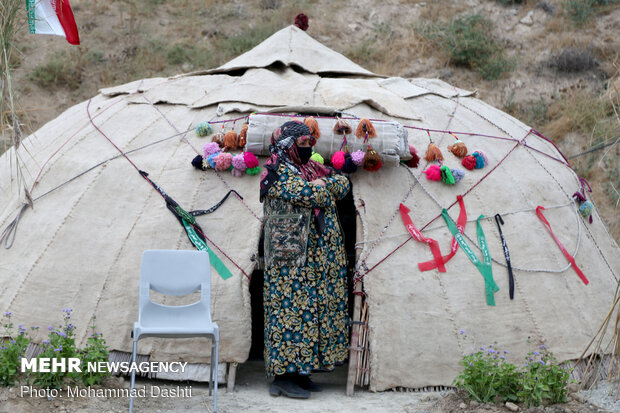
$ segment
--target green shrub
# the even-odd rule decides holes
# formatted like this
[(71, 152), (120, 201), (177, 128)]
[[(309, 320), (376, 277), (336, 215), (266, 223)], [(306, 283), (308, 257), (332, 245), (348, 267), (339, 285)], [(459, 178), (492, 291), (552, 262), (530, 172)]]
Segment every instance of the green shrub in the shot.
[(8, 320), (3, 324), (5, 341), (0, 341), (0, 386), (12, 386), (15, 382), (16, 377), (19, 375), (20, 369), (21, 358), (25, 356), (25, 352), (28, 346), (30, 339), (26, 334), (26, 330), (20, 325), (17, 334), (13, 331), (14, 326), (11, 321), (11, 312), (5, 312), (4, 317)]
[(461, 363), (465, 369), (458, 375), (454, 381), (454, 385), (465, 390), (470, 398), (482, 403), (495, 402), (497, 397), (501, 396), (503, 401), (517, 401), (517, 396), (519, 377), (516, 366), (505, 361), (505, 352), (496, 351), (491, 345), (489, 348), (480, 347), (479, 351), (464, 357)]
[[(107, 361), (109, 356), (109, 349), (101, 333), (96, 333), (95, 318), (94, 316), (91, 323), (91, 328), (92, 332), (87, 341), (86, 347), (80, 351), (81, 357), (81, 365), (86, 366), (90, 363), (94, 363), (102, 361)], [(94, 371), (90, 372), (83, 368), (79, 378), (85, 386), (90, 386), (101, 383), (106, 376), (110, 376), (108, 372), (100, 372)]]
[(504, 48), (500, 41), (494, 38), (492, 34), (493, 25), (491, 21), (478, 14), (459, 16), (448, 26), (441, 26), (437, 24), (430, 24), (417, 27), (418, 32), (423, 36), (442, 47), (449, 57), (452, 64), (467, 67), (477, 71), (483, 79), (491, 80), (499, 78), (504, 73), (513, 70), (515, 63), (505, 57)]
[(81, 72), (76, 68), (75, 61), (63, 53), (55, 54), (49, 57), (46, 62), (35, 67), (27, 77), (43, 88), (54, 89), (60, 87), (65, 87), (72, 90), (77, 89), (81, 83)]
[(465, 368), (455, 379), (453, 383), (457, 387), (466, 391), (469, 397), (481, 403), (505, 401), (522, 402), (528, 406), (537, 406), (545, 402), (554, 404), (565, 402), (567, 395), (567, 386), (570, 376), (569, 371), (558, 365), (554, 355), (542, 344), (538, 349), (527, 354), (525, 365), (520, 368), (505, 360), (506, 351), (501, 352), (496, 350), (491, 345), (487, 348), (482, 347), (476, 352), (464, 357), (461, 363)]
[(618, 0), (569, 0), (564, 3), (565, 12), (578, 27), (580, 27), (587, 23), (594, 15), (598, 14), (600, 7), (609, 6), (618, 3)]

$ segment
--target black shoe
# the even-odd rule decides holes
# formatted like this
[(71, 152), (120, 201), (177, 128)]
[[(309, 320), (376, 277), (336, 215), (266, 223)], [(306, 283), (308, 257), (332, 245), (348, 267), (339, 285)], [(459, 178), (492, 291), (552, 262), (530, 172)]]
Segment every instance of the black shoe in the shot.
[(310, 391), (302, 389), (299, 385), (292, 380), (286, 379), (276, 378), (270, 387), (270, 394), (277, 397), (283, 394), (287, 397), (293, 398), (304, 399), (309, 398), (311, 394)]
[(297, 383), (302, 389), (307, 390), (311, 392), (322, 392), (323, 390), (322, 386), (316, 383), (311, 380), (309, 375), (299, 375), (297, 379)]

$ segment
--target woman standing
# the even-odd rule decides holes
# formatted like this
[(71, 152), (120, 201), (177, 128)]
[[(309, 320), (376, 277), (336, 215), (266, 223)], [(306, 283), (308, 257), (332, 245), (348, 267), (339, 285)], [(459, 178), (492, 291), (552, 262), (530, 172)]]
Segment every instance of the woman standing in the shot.
[(313, 370), (330, 370), (345, 361), (348, 353), (347, 271), (344, 244), (335, 203), (346, 195), (350, 187), (348, 178), (334, 174), (332, 170), (310, 159), (316, 141), (305, 124), (294, 120), (285, 123), (272, 134), (270, 147), (271, 157), (265, 164), (266, 170), (261, 177), (261, 200), (264, 204), (265, 218), (265, 261), (264, 306), (266, 375), (275, 377), (269, 392), (275, 396), (283, 394), (289, 397), (308, 398), (311, 391), (321, 391), (320, 387), (309, 379)]

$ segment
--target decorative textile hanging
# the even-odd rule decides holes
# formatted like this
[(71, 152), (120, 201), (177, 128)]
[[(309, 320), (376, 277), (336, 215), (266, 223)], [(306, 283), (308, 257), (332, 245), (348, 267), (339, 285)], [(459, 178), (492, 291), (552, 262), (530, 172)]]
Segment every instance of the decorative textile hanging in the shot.
[(514, 299), (514, 278), (511, 263), (509, 252), (501, 227), (501, 225), (504, 225), (504, 222), (500, 214), (495, 214), (495, 220), (497, 224), (500, 235), (501, 240), (507, 264), (509, 281), (509, 296), (511, 300)]
[(547, 228), (549, 232), (561, 250), (564, 255), (571, 264), (573, 268), (585, 285), (587, 285), (589, 282), (585, 275), (577, 265), (575, 260), (573, 256), (568, 252), (559, 240), (554, 233), (549, 223), (544, 216), (542, 212), (545, 208), (539, 205), (536, 209), (536, 213), (538, 217), (543, 223)]
[(139, 171), (143, 178), (149, 182), (164, 198), (168, 209), (170, 210), (183, 226), (191, 242), (197, 249), (205, 251), (209, 254), (210, 262), (213, 267), (220, 275), (224, 280), (229, 278), (233, 275), (221, 260), (207, 245), (203, 230), (196, 221), (193, 214), (200, 215), (212, 212), (223, 203), (230, 194), (231, 191), (215, 206), (205, 211), (199, 211), (187, 212), (173, 199), (168, 195), (156, 184), (148, 177), (148, 173), (144, 171)]
[[(457, 222), (457, 228), (462, 235), (466, 226), (467, 218), (467, 214), (462, 195), (458, 195), (457, 200), (459, 204), (460, 210), (459, 216)], [(444, 264), (450, 261), (456, 253), (458, 249), (459, 245), (455, 237), (453, 237), (451, 244), (451, 251), (449, 254), (442, 256), (442, 261)], [(421, 271), (428, 271), (437, 268), (436, 261), (431, 259), (430, 261), (419, 263), (418, 266)]]
[(439, 272), (446, 272), (444, 262), (440, 251), (439, 246), (437, 241), (433, 239), (424, 237), (418, 229), (416, 228), (408, 214), (411, 210), (401, 203), (400, 206), (400, 211), (401, 217), (405, 226), (407, 230), (413, 238), (420, 242), (424, 242), (428, 244), (431, 250), (434, 260), (433, 259), (434, 268), (438, 268)]
[(491, 258), (486, 240), (480, 221), (484, 216), (480, 215), (477, 220), (477, 234), (478, 242), (483, 254), (483, 261), (481, 262), (467, 243), (463, 235), (458, 230), (456, 226), (449, 216), (446, 209), (443, 208), (442, 215), (450, 231), (454, 236), (470, 260), (477, 268), (485, 280), (485, 292), (487, 305), (491, 306), (495, 306), (494, 293), (498, 292), (499, 288), (493, 278), (491, 262)]

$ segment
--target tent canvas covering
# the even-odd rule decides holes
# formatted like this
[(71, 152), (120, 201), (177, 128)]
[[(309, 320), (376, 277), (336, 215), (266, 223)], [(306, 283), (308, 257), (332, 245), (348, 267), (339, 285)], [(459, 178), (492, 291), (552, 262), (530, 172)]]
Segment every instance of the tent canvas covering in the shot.
[[(213, 271), (213, 315), (221, 330), (220, 361), (241, 363), (247, 359), (251, 343), (251, 314), (248, 276), (256, 266), (262, 214), (257, 176), (233, 177), (229, 172), (198, 171), (189, 164), (205, 141), (191, 131), (200, 121), (234, 119), (254, 111), (285, 113), (303, 112), (329, 114), (337, 110), (357, 116), (393, 121), (408, 127), (408, 141), (423, 154), (430, 139), (425, 129), (453, 131), (472, 150), (483, 150), (489, 161), (485, 168), (468, 172), (454, 187), (424, 179), (424, 160), (416, 170), (397, 165), (372, 172), (361, 170), (351, 175), (354, 203), (358, 214), (357, 263), (369, 308), (370, 390), (450, 384), (460, 368), (459, 360), (477, 346), (496, 343), (518, 362), (535, 344), (544, 344), (562, 361), (578, 358), (610, 307), (618, 281), (620, 251), (595, 210), (592, 225), (580, 216), (570, 195), (580, 187), (578, 178), (553, 145), (532, 132), (528, 126), (462, 90), (436, 79), (402, 79), (374, 75), (292, 26), (279, 31), (252, 50), (214, 70), (168, 78), (146, 79), (102, 90), (98, 95), (69, 109), (0, 157), (0, 230), (4, 230), (22, 210), (11, 247), (0, 251), (0, 311), (12, 311), (15, 321), (26, 326), (57, 324), (63, 308), (72, 307), (78, 345), (84, 345), (92, 315), (112, 350), (131, 352), (130, 328), (137, 317), (139, 262), (145, 249), (192, 249), (186, 235), (159, 195), (103, 135), (107, 137), (186, 210), (209, 208), (234, 188), (244, 199), (233, 197), (214, 213), (197, 218), (214, 249), (234, 275), (225, 281)], [(501, 291), (495, 294), (496, 307), (485, 304), (483, 278), (461, 249), (446, 266), (448, 272), (421, 272), (416, 264), (432, 258), (427, 244), (410, 240), (397, 211), (401, 202), (411, 210), (410, 217), (426, 236), (437, 240), (444, 255), (449, 251), (452, 237), (439, 215), (444, 206), (456, 222), (459, 194), (463, 195), (468, 217), (465, 234), (478, 257), (475, 219), (483, 213), (482, 224), (493, 261), (493, 275)], [(154, 359), (206, 363), (203, 341), (147, 339), (140, 343), (140, 352)], [(546, 207), (545, 214), (554, 231), (591, 282), (583, 285), (535, 213), (538, 205)], [(509, 300), (507, 274), (500, 238), (493, 216), (500, 213), (506, 221), (503, 230), (515, 269), (515, 299)], [(447, 165), (455, 169), (461, 163), (445, 148), (455, 140), (449, 133), (431, 132), (432, 139), (441, 148)], [(34, 340), (44, 340), (47, 330), (41, 327)], [(34, 203), (22, 209), (27, 199), (26, 188)], [(225, 125), (239, 130), (242, 121)]]

